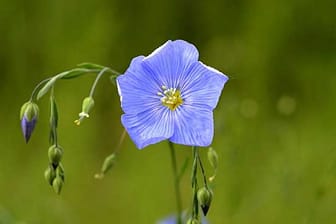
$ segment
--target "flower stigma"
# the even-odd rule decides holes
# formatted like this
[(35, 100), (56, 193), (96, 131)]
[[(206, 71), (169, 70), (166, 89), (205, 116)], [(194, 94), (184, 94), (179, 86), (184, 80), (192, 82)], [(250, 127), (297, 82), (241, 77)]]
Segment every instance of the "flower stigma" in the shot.
[(165, 85), (161, 86), (162, 92), (158, 92), (157, 94), (162, 97), (160, 99), (163, 105), (174, 111), (175, 109), (183, 103), (183, 99), (182, 99), (180, 90), (179, 90), (175, 88), (167, 88)]

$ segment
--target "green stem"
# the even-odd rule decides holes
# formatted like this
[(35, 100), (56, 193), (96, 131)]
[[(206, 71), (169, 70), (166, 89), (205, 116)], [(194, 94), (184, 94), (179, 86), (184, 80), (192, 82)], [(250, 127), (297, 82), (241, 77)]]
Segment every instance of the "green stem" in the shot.
[(201, 159), (198, 153), (198, 150), (196, 153), (196, 156), (200, 166), (202, 174), (205, 187), (208, 188), (206, 174), (205, 175), (205, 170), (202, 163)]
[(50, 111), (50, 125), (51, 131), (53, 138), (53, 144), (57, 146), (58, 146), (57, 126), (58, 120), (58, 116), (57, 114), (58, 112), (54, 110), (58, 110), (57, 109), (55, 106), (54, 89), (54, 87), (51, 88), (50, 101), (50, 106), (51, 104)]
[(170, 142), (168, 142), (171, 154), (172, 161), (172, 165), (174, 178), (174, 182), (176, 198), (177, 210), (177, 224), (182, 224), (182, 203), (180, 191), (179, 184), (179, 179), (178, 175), (177, 168), (176, 156), (174, 147), (173, 143), (169, 141)]
[(192, 208), (192, 218), (194, 219), (198, 219), (198, 213), (199, 215), (198, 206), (199, 208), (198, 204), (197, 193), (198, 189), (197, 176), (197, 168), (198, 154), (198, 150), (196, 146), (193, 146), (192, 149), (193, 162), (192, 171), (192, 185), (193, 191)]
[(93, 97), (94, 92), (97, 84), (102, 75), (108, 70), (110, 69), (108, 68), (103, 68), (97, 76), (94, 82), (90, 91), (90, 92), (89, 96), (92, 97)]
[(30, 100), (31, 101), (33, 101), (33, 98), (37, 91), (42, 85), (43, 84), (50, 80), (52, 77), (49, 77), (49, 78), (42, 80), (34, 89), (31, 95)]

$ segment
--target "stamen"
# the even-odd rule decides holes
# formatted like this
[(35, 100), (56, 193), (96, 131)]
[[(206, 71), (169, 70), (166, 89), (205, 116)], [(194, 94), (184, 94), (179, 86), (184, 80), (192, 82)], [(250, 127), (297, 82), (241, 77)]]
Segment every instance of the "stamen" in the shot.
[(169, 109), (174, 110), (183, 103), (183, 99), (182, 99), (180, 91), (175, 88), (169, 88), (169, 90), (166, 86), (162, 85), (161, 87), (163, 91), (163, 93), (161, 92), (156, 93), (160, 96), (162, 96), (160, 99), (163, 105), (168, 107)]

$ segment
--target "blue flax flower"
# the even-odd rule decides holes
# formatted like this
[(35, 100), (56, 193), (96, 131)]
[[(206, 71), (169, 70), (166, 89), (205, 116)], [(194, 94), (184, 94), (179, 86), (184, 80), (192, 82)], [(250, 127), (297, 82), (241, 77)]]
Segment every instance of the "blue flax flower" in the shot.
[(125, 73), (117, 78), (118, 90), (121, 102), (121, 106), (125, 114), (122, 115), (121, 120), (128, 133), (139, 149), (166, 139), (174, 143), (186, 145), (199, 146), (207, 146), (211, 144), (214, 135), (213, 114), (213, 110), (216, 106), (222, 90), (229, 77), (197, 60), (199, 56), (195, 46), (183, 40), (177, 40), (175, 41), (168, 41), (148, 56), (139, 56), (133, 59), (129, 67)]

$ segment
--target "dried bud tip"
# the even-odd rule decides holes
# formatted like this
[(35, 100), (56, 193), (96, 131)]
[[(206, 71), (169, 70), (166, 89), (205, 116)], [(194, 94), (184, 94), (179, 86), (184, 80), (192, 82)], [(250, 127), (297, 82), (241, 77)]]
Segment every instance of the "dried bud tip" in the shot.
[(95, 179), (103, 179), (104, 178), (104, 174), (102, 173), (96, 173), (94, 176)]

